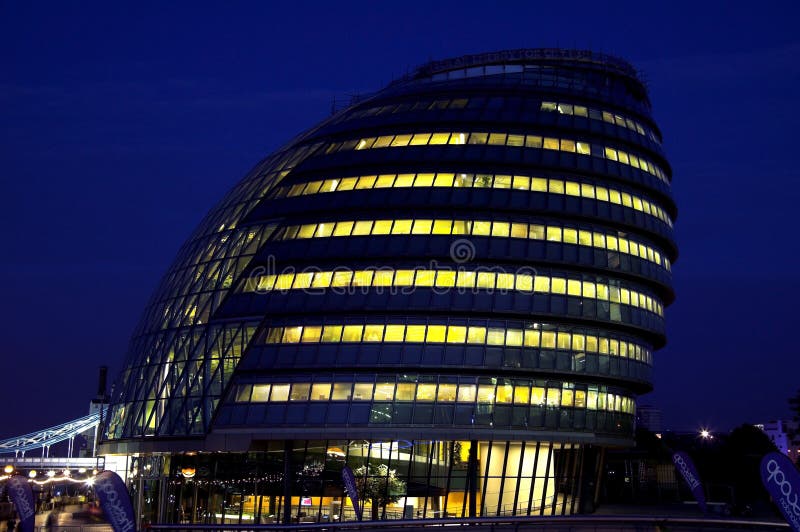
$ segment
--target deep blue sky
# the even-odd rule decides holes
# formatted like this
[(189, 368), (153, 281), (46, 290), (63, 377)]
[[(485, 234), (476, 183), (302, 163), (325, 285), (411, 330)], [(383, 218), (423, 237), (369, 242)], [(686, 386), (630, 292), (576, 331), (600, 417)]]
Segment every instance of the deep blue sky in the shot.
[(795, 307), (800, 293), (797, 207), (800, 203), (798, 168), (800, 110), (800, 3), (748, 3), (749, 10), (698, 2), (566, 3), (517, 2), (319, 3), (224, 2), (212, 7), (196, 2), (0, 2), (0, 235), (2, 242), (0, 316), (2, 374), (0, 436), (22, 433), (82, 415), (95, 389), (97, 367), (103, 363), (118, 371), (132, 330), (149, 295), (179, 247), (205, 213), (258, 159), (329, 114), (333, 98), (376, 89), (426, 60), (508, 48), (561, 46), (593, 49), (622, 56), (647, 73), (654, 108), (674, 170), (674, 191), (680, 210), (676, 231), (682, 255), (673, 269), (678, 300), (667, 312), (670, 344), (656, 356), (656, 391), (642, 400), (663, 408), (667, 426), (687, 430), (703, 424), (719, 430), (787, 415), (786, 398), (800, 386)]

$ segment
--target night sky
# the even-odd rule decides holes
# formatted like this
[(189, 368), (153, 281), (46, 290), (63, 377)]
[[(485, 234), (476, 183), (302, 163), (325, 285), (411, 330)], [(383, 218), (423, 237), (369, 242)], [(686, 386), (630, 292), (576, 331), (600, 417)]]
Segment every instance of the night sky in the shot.
[(669, 346), (656, 354), (655, 391), (641, 401), (663, 408), (665, 427), (686, 430), (704, 426), (717, 430), (788, 416), (787, 398), (800, 387), (796, 313), (800, 291), (798, 128), (800, 121), (800, 3), (748, 3), (749, 10), (730, 10), (734, 3), (615, 2), (611, 9), (604, 2), (536, 3), (455, 2), (275, 4), (268, 2), (183, 3), (113, 2), (0, 2), (0, 235), (2, 239), (0, 310), (0, 437), (20, 434), (83, 415), (96, 389), (97, 368), (104, 363), (117, 373), (144, 304), (180, 246), (210, 207), (262, 157), (330, 114), (333, 100), (377, 90), (396, 77), (429, 60), (502, 49), (555, 46), (588, 49), (619, 55), (644, 71), (673, 170), (680, 255), (673, 272), (678, 299), (667, 311)]

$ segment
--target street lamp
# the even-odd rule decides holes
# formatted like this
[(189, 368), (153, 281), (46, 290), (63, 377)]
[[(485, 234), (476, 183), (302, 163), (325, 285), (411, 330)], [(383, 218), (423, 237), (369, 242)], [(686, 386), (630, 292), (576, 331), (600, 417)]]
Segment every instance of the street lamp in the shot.
[(14, 466), (10, 464), (6, 464), (4, 468), (4, 473), (8, 475), (12, 474), (14, 471)]
[(710, 440), (714, 437), (709, 430), (704, 428), (700, 430), (700, 437), (705, 440)]
[(29, 477), (30, 478), (32, 479), (36, 478), (37, 474), (37, 471), (35, 470), (31, 470), (28, 475)]

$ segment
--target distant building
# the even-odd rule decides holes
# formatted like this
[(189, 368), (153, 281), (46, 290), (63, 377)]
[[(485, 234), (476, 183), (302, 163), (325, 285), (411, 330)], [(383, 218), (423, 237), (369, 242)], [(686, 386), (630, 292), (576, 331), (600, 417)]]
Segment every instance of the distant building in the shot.
[(649, 405), (639, 405), (637, 409), (636, 419), (638, 427), (643, 428), (649, 431), (657, 434), (661, 434), (663, 430), (662, 419), (662, 412), (659, 408)]
[[(766, 434), (780, 453), (785, 454), (796, 460), (797, 454), (796, 450), (793, 446), (788, 433), (789, 431), (788, 422), (783, 420), (779, 420), (755, 425)], [(790, 453), (790, 449), (794, 453), (794, 457)]]

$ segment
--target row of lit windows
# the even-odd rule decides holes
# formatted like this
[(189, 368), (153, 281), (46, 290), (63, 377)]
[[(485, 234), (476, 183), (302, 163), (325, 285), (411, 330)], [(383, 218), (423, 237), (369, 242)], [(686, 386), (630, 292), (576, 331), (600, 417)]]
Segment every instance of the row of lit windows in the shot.
[(635, 402), (632, 398), (600, 390), (596, 386), (585, 390), (575, 389), (574, 385), (566, 383), (557, 387), (533, 386), (529, 384), (486, 384), (430, 382), (379, 382), (335, 382), (251, 384), (237, 385), (235, 392), (235, 402), (356, 401), (401, 401), (479, 404), (483, 405), (506, 404), (558, 407), (569, 407), (634, 414)]
[(523, 147), (551, 150), (587, 155), (611, 160), (640, 169), (655, 176), (665, 183), (669, 184), (667, 177), (660, 168), (647, 160), (621, 150), (588, 142), (532, 135), (480, 132), (467, 133), (457, 132), (428, 132), (412, 134), (388, 135), (331, 143), (326, 150), (326, 153), (341, 151), (374, 149), (379, 148), (431, 145), (462, 145), (466, 144)]
[(338, 269), (334, 271), (307, 271), (260, 275), (249, 278), (245, 284), (245, 291), (266, 292), (276, 290), (307, 290), (335, 288), (379, 287), (383, 288), (432, 287), (443, 289), (457, 288), (475, 290), (519, 291), (529, 293), (544, 293), (575, 296), (628, 305), (646, 310), (663, 317), (663, 305), (653, 297), (618, 285), (586, 280), (517, 273), (501, 273), (494, 271), (403, 269), (397, 270), (387, 268), (358, 270)]
[(583, 106), (565, 103), (548, 102), (543, 101), (540, 108), (542, 111), (555, 112), (563, 114), (585, 117), (627, 128), (649, 138), (652, 142), (661, 143), (652, 131), (633, 120), (611, 112), (592, 109)]
[(287, 226), (278, 231), (276, 238), (281, 240), (376, 235), (462, 235), (529, 239), (580, 245), (632, 255), (670, 269), (669, 261), (659, 252), (650, 247), (625, 238), (594, 231), (559, 226), (499, 221), (477, 220), (421, 219), (401, 219), (397, 220), (366, 220), (329, 222)]
[(319, 180), (278, 187), (275, 191), (275, 197), (280, 198), (331, 192), (366, 189), (422, 187), (483, 188), (512, 189), (580, 197), (624, 206), (657, 218), (672, 227), (673, 223), (670, 217), (662, 208), (647, 200), (620, 190), (574, 181), (515, 175), (432, 173), (421, 173), (417, 174), (387, 174)]
[[(415, 111), (455, 109), (474, 108), (485, 106), (502, 109), (506, 100), (500, 96), (486, 101), (482, 98), (477, 99), (477, 107), (475, 99), (462, 98), (429, 100), (386, 105), (366, 108), (352, 113), (348, 118), (358, 118)], [(660, 140), (650, 128), (641, 125), (638, 121), (607, 111), (589, 108), (574, 104), (543, 101), (538, 108), (542, 111), (571, 115), (588, 118), (627, 128), (660, 144)]]
[(652, 356), (650, 350), (632, 342), (607, 337), (563, 331), (505, 328), (468, 325), (382, 324), (326, 324), (316, 325), (274, 327), (267, 329), (264, 337), (266, 343), (275, 344), (319, 343), (370, 343), (375, 342), (463, 344), (569, 350), (577, 352), (597, 353), (628, 358), (652, 364)]

